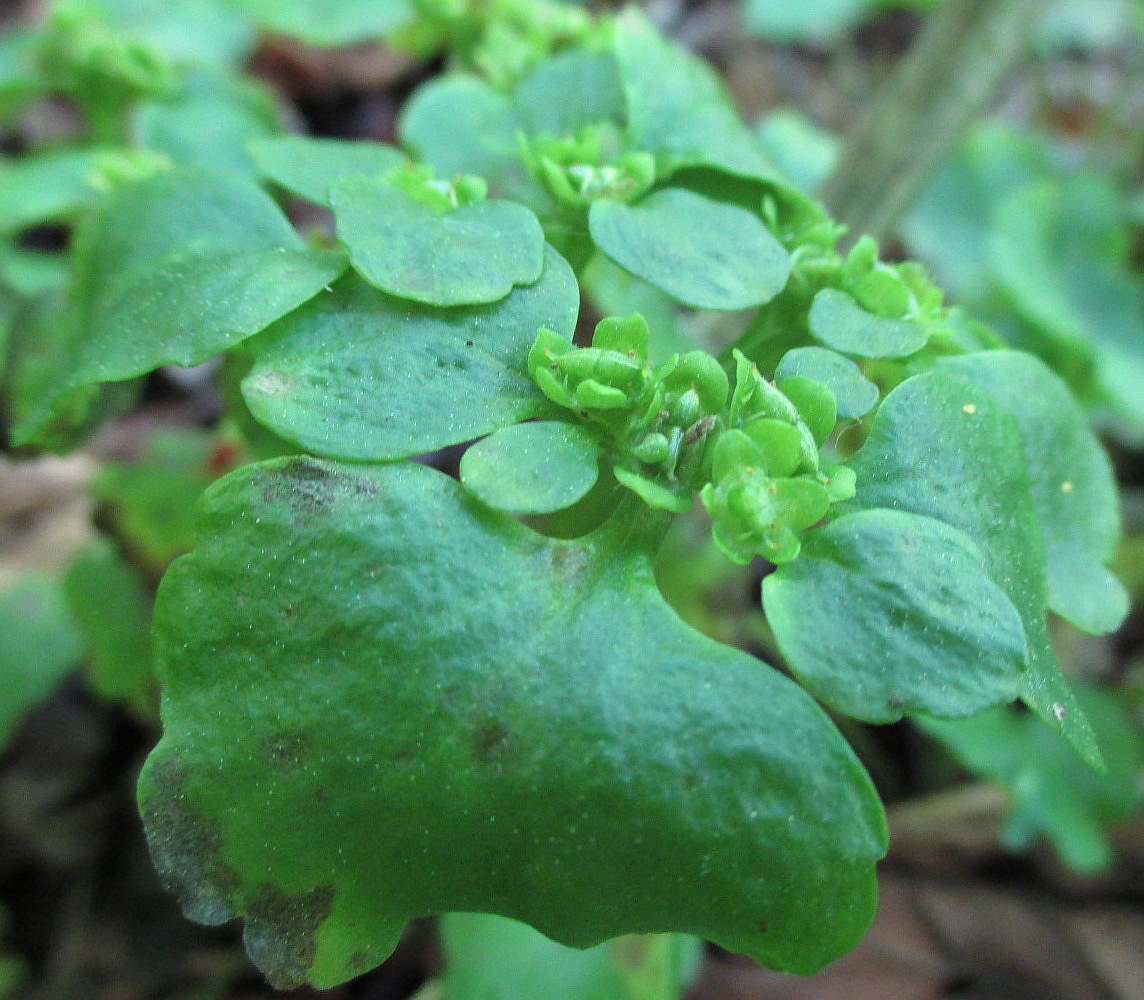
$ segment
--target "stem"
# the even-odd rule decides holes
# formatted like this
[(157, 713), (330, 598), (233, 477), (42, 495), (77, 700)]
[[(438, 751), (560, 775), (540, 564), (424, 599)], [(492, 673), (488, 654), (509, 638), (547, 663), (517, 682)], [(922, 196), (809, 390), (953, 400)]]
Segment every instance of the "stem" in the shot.
[(1031, 31), (1052, 0), (950, 0), (927, 23), (914, 45), (849, 134), (839, 162), (819, 193), (836, 217), (850, 228), (850, 242), (865, 232), (880, 240), (886, 236), (969, 125), (985, 111), (1026, 49)]

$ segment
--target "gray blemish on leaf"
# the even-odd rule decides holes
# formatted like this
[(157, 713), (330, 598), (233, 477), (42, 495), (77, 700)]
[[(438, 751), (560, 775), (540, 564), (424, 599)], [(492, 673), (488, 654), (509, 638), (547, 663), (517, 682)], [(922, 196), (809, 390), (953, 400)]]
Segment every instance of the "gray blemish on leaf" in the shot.
[(247, 908), (244, 943), (251, 958), (276, 989), (290, 989), (303, 983), (316, 955), (318, 929), (329, 914), (334, 896), (334, 886), (326, 885), (293, 895), (284, 893), (270, 884), (264, 884)]
[(181, 907), (188, 918), (209, 925), (223, 924), (235, 915), (227, 900), (238, 885), (238, 878), (222, 859), (220, 834), (216, 827), (201, 817), (191, 804), (187, 790), (188, 768), (176, 757), (158, 758), (146, 769), (141, 783), (140, 806), (147, 841), (154, 865), (164, 886), (178, 897)]

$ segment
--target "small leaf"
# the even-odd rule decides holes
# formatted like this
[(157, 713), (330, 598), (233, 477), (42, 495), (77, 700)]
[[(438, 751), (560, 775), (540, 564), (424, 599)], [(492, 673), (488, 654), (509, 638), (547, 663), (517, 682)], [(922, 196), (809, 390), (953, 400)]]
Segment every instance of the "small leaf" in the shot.
[(533, 283), (543, 269), (544, 237), (539, 222), (529, 209), (517, 203), (494, 199), (443, 210), (412, 195), (392, 177), (346, 177), (334, 183), (329, 194), (337, 221), (339, 238), (349, 248), (354, 268), (370, 283), (392, 295), (432, 305), (447, 306), (494, 302), (506, 296), (514, 286)]
[(590, 235), (598, 247), (623, 267), (686, 304), (699, 308), (723, 310), (743, 309), (770, 301), (784, 286), (790, 273), (789, 256), (758, 216), (738, 206), (715, 201), (681, 188), (664, 188), (631, 205), (605, 198), (592, 203), (589, 216)]
[(1064, 382), (1032, 355), (1007, 350), (978, 353), (944, 360), (942, 366), (980, 387), (1013, 418), (1020, 434), (1023, 456), (1046, 550), (1049, 607), (1084, 630), (1096, 633), (1110, 632), (1119, 626), (1128, 612), (1128, 594), (1104, 564), (1115, 556), (1120, 536), (1120, 520), (1116, 484), (1111, 463), (1090, 429), (1088, 420)]
[(583, 540), (555, 541), (466, 499), (462, 486), (423, 465), (344, 466), (293, 458), (240, 469), (211, 488), (203, 508), (199, 548), (171, 567), (155, 608), (157, 649), (165, 682), (164, 734), (141, 776), (140, 804), (153, 857), (190, 916), (214, 924), (241, 915), (249, 953), (279, 988), (308, 981), (324, 989), (382, 962), (396, 944), (406, 919), (449, 910), (493, 912), (528, 922), (559, 942), (583, 948), (619, 934), (684, 929), (779, 968), (808, 973), (852, 946), (874, 913), (874, 863), (885, 850), (884, 818), (871, 782), (826, 716), (799, 687), (751, 656), (701, 636), (677, 619), (657, 592), (650, 562), (663, 525), (639, 504)]
[(1051, 728), (1065, 736), (1088, 762), (1100, 767), (1100, 753), (1090, 728), (1057, 663), (1045, 620), (1047, 592), (1044, 546), (1025, 468), (1020, 435), (1016, 423), (979, 389), (962, 378), (940, 370), (909, 378), (888, 395), (877, 411), (867, 442), (850, 463), (857, 476), (857, 493), (850, 509), (891, 508), (935, 518), (967, 534), (980, 548), (989, 577), (1003, 590), (1022, 616), (1030, 665), (1022, 676), (1021, 697)]
[(831, 288), (824, 288), (816, 294), (812, 303), (809, 318), (811, 333), (822, 343), (842, 353), (864, 358), (888, 358), (905, 357), (921, 349), (926, 344), (927, 336), (924, 326), (910, 320), (890, 319), (874, 315), (864, 309), (847, 293)]
[(352, 141), (297, 135), (290, 135), (254, 140), (248, 144), (248, 149), (262, 176), (296, 195), (316, 204), (329, 206), (329, 189), (334, 182), (342, 177), (383, 174), (403, 164), (406, 158), (400, 150), (380, 142)]
[(780, 647), (794, 674), (808, 689), (837, 710), (868, 722), (889, 722), (914, 713), (959, 718), (1016, 698), (1027, 655), (1021, 618), (1002, 590), (989, 578), (980, 552), (966, 535), (934, 519), (890, 510), (870, 510), (845, 516), (805, 536), (799, 560), (785, 564), (763, 581), (764, 607)]
[(779, 380), (776, 387), (794, 403), (802, 420), (806, 423), (814, 438), (815, 443), (820, 446), (829, 438), (837, 422), (837, 407), (833, 392), (828, 386), (802, 375), (790, 375)]
[(34, 224), (62, 220), (98, 197), (98, 192), (87, 182), (104, 150), (98, 149), (65, 149), (32, 155), (16, 160), (0, 157), (0, 234), (15, 233)]
[(461, 482), (484, 503), (494, 509), (521, 514), (549, 513), (569, 507), (584, 496), (597, 481), (599, 444), (591, 433), (581, 426), (558, 422), (530, 422), (504, 428), (470, 447), (460, 461)]
[(541, 326), (571, 338), (579, 306), (577, 282), (567, 263), (549, 248), (541, 280), (489, 305), (436, 309), (389, 297), (353, 277), (276, 324), (252, 345), (257, 358), (242, 384), (243, 396), (256, 419), (284, 438), (320, 455), (368, 461), (404, 457), (467, 441), (521, 421), (550, 413), (550, 405), (529, 377), (525, 363)]
[(787, 352), (780, 361), (775, 372), (776, 380), (795, 375), (801, 375), (828, 386), (835, 395), (838, 417), (856, 419), (868, 413), (877, 403), (879, 396), (878, 387), (864, 376), (860, 368), (851, 360), (833, 351), (819, 347), (801, 347)]

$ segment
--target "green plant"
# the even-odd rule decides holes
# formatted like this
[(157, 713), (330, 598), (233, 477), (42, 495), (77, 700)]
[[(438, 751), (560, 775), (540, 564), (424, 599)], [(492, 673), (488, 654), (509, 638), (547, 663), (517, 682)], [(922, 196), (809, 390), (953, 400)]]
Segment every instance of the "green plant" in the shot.
[[(841, 253), (839, 226), (780, 175), (736, 115), (712, 69), (660, 35), (635, 11), (604, 18), (521, 0), (349, 4), (310, 41), (340, 41), (385, 32), (415, 52), (445, 49), (456, 71), (421, 85), (404, 109), (398, 147), (283, 136), (262, 95), (221, 68), (110, 29), (98, 5), (67, 5), (29, 46), (23, 89), (81, 95), (96, 146), (46, 153), (7, 169), (39, 174), (40, 207), (15, 197), (0, 230), (11, 235), (0, 277), (16, 292), (5, 390), (15, 445), (65, 448), (130, 400), (130, 383), (163, 364), (194, 365), (219, 356), (229, 431), (252, 460), (205, 490), (194, 549), (167, 570), (155, 604), (154, 655), (163, 692), (163, 735), (140, 779), (139, 804), (156, 864), (194, 920), (244, 918), (248, 952), (276, 985), (334, 985), (384, 960), (409, 918), (455, 910), (502, 913), (576, 947), (631, 933), (676, 932), (708, 938), (777, 968), (809, 973), (854, 945), (874, 914), (874, 867), (887, 845), (882, 805), (862, 766), (823, 708), (873, 724), (914, 716), (953, 721), (1020, 699), (1054, 740), (1101, 769), (1099, 742), (1053, 655), (1045, 616), (1050, 610), (1093, 633), (1117, 627), (1128, 601), (1108, 569), (1120, 531), (1111, 468), (1065, 384), (1040, 361), (1011, 349), (943, 298), (918, 265), (884, 263), (869, 238)], [(718, 547), (734, 565), (769, 560), (762, 603), (789, 676), (686, 625), (659, 594), (653, 564), (672, 520), (699, 495)], [(112, 473), (99, 486), (152, 570), (187, 547), (179, 516), (155, 514), (143, 482)], [(33, 255), (14, 238), (27, 224), (63, 218), (76, 226), (68, 254)], [(718, 357), (686, 341), (690, 310), (724, 314), (734, 341)], [(328, 210), (334, 226), (300, 235), (266, 189)], [(95, 682), (145, 712), (147, 669), (136, 662), (131, 683)], [(472, 440), (453, 479), (415, 458)], [(211, 450), (192, 443), (177, 483), (205, 482)], [(275, 28), (306, 31), (282, 6), (237, 4)], [(131, 590), (114, 563), (94, 552), (85, 578)], [(664, 938), (633, 982), (676, 953)]]

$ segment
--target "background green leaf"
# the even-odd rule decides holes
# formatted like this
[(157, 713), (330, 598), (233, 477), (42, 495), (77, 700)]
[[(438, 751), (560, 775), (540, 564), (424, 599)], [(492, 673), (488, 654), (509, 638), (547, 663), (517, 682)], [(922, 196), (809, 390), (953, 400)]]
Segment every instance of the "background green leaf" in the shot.
[(248, 150), (261, 175), (293, 193), (316, 204), (329, 205), (329, 187), (337, 180), (345, 176), (382, 174), (404, 163), (406, 158), (400, 150), (381, 142), (352, 141), (296, 135), (254, 139), (248, 145)]

